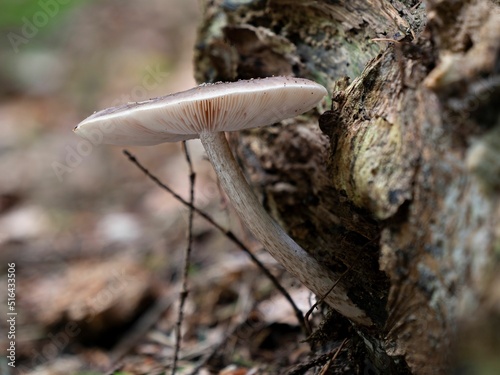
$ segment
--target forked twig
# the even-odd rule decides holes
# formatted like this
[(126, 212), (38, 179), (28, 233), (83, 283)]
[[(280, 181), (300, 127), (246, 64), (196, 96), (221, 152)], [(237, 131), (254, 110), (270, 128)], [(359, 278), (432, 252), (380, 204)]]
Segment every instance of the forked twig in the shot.
[(135, 165), (149, 178), (158, 186), (172, 195), (174, 198), (187, 207), (192, 209), (196, 213), (202, 217), (234, 243), (242, 250), (246, 253), (257, 266), (269, 279), (290, 304), (293, 309), (300, 326), (305, 334), (309, 336), (309, 329), (305, 322), (304, 316), (301, 311), (296, 305), (291, 297), (288, 293), (276, 278), (248, 248), (236, 237), (232, 231), (225, 229), (217, 223), (205, 212), (185, 200), (168, 186), (161, 181), (140, 163), (135, 156), (125, 149), (123, 152), (131, 162)]

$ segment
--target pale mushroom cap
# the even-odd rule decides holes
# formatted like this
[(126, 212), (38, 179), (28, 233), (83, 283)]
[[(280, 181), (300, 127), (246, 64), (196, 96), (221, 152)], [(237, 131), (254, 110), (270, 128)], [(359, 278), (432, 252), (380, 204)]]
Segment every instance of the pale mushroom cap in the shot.
[(140, 102), (136, 102), (106, 109), (95, 113), (80, 123), (74, 130), (77, 135), (91, 140), (102, 136), (102, 143), (120, 145), (153, 145), (165, 142), (173, 142), (196, 138), (203, 132), (234, 131), (273, 124), (287, 118), (293, 117), (312, 109), (328, 93), (324, 87), (310, 80), (292, 77), (272, 77), (261, 79), (244, 80), (228, 83), (204, 84), (186, 91)]

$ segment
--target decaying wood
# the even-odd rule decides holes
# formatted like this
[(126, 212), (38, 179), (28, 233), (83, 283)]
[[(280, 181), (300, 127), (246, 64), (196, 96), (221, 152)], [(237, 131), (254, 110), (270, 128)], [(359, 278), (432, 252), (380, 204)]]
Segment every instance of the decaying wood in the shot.
[(488, 366), (488, 353), (500, 352), (499, 339), (492, 332), (500, 332), (500, 261), (500, 107), (500, 13), (497, 1), (389, 1), (385, 0), (323, 1), (270, 0), (266, 1), (216, 1), (208, 3), (197, 49), (198, 81), (230, 80), (292, 73), (322, 82), (332, 93), (332, 109), (324, 108), (321, 117), (307, 116), (288, 121), (286, 127), (274, 127), (230, 135), (235, 152), (265, 207), (308, 252), (339, 274), (352, 267), (341, 284), (376, 324), (371, 330), (356, 328), (352, 331), (363, 345), (363, 362), (359, 372), (372, 368), (385, 373), (443, 374), (466, 363), (473, 367), (480, 357)]

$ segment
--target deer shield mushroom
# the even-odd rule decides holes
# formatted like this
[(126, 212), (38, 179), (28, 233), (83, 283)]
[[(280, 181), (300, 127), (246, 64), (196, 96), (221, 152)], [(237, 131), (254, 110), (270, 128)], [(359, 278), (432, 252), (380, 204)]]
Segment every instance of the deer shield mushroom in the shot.
[(328, 93), (324, 87), (310, 80), (292, 77), (272, 77), (261, 79), (243, 80), (231, 83), (204, 84), (189, 90), (140, 102), (130, 103), (96, 112), (75, 127), (74, 132), (84, 138), (91, 139), (96, 136), (102, 137), (103, 143), (118, 145), (151, 145), (200, 138), (222, 186), (237, 212), (252, 233), (276, 260), (313, 292), (322, 297), (331, 307), (358, 324), (370, 325), (371, 321), (360, 308), (355, 305), (340, 286), (333, 287), (336, 277), (332, 272), (302, 249), (269, 215), (261, 205), (246, 181), (229, 148), (224, 132), (235, 131), (269, 125), (296, 116), (313, 108)]

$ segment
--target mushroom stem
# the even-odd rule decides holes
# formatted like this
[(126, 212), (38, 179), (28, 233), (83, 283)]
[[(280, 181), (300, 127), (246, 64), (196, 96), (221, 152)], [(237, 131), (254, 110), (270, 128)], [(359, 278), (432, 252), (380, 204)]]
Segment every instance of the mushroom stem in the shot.
[(261, 205), (245, 179), (229, 147), (224, 132), (203, 132), (199, 136), (222, 186), (238, 214), (255, 237), (280, 264), (288, 271), (297, 278), (309, 289), (317, 295), (321, 297), (326, 295), (325, 302), (331, 307), (355, 323), (363, 325), (372, 325), (371, 319), (365, 313), (351, 301), (343, 287), (339, 284), (331, 290), (338, 276), (317, 261), (292, 239), (269, 215)]

